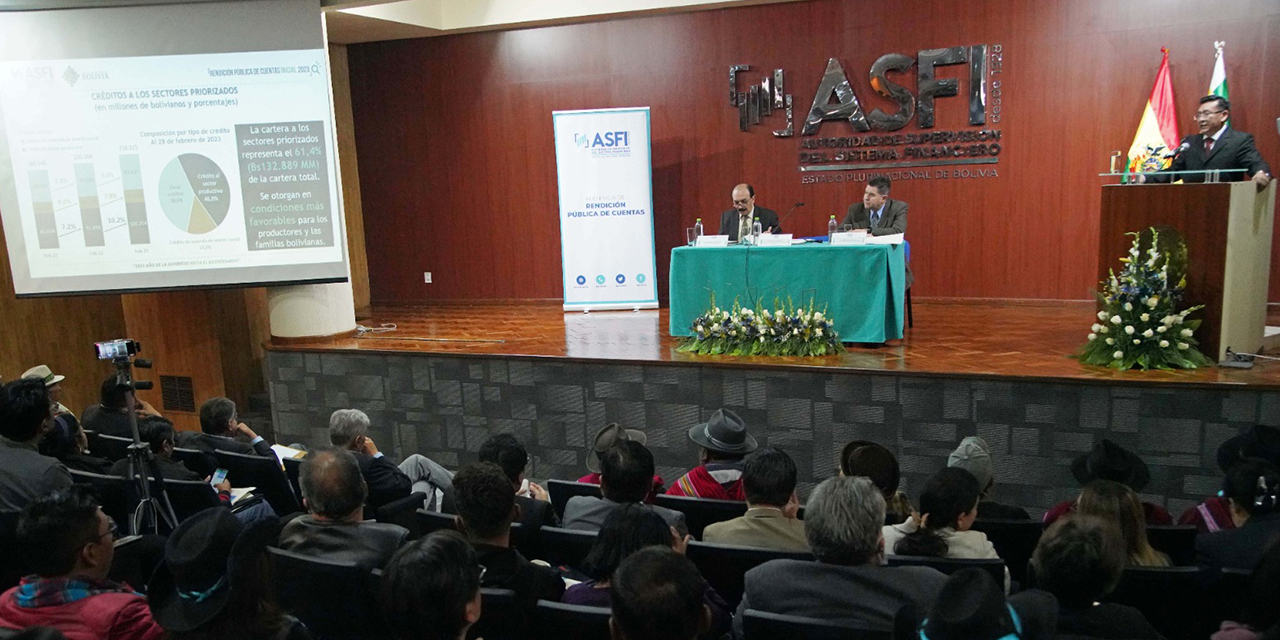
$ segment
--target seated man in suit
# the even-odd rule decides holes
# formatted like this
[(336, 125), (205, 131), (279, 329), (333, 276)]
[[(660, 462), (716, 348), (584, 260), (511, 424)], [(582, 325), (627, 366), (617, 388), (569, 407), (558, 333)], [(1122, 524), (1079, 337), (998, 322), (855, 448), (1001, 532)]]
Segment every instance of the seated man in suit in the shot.
[(763, 233), (781, 233), (782, 229), (776, 211), (755, 205), (755, 194), (752, 185), (743, 183), (734, 187), (731, 193), (733, 208), (722, 213), (720, 224), (719, 235), (728, 235), (730, 241), (739, 241), (742, 237), (751, 235), (753, 231), (753, 224), (756, 217), (760, 220)]
[(226, 397), (214, 397), (202, 404), (199, 413), (202, 432), (183, 432), (177, 435), (177, 443), (180, 447), (198, 450), (210, 455), (219, 450), (243, 455), (275, 456), (270, 444), (245, 424), (237, 421), (237, 412), (235, 403)]
[[(139, 434), (142, 441), (148, 444), (158, 468), (166, 480), (202, 480), (202, 476), (191, 470), (181, 461), (172, 459), (176, 436), (174, 427), (170, 421), (162, 417), (150, 417), (139, 420)], [(110, 469), (110, 474), (123, 477), (128, 474), (130, 460), (126, 458), (115, 462)], [(228, 489), (229, 484), (224, 480)]]
[(747, 433), (745, 422), (735, 413), (726, 409), (718, 409), (706, 423), (701, 423), (691, 428), (688, 433), (689, 438), (701, 447), (699, 465), (675, 481), (667, 491), (668, 495), (727, 500), (745, 500), (742, 483), (743, 458), (757, 447), (757, 441)]
[(522, 515), (520, 521), (527, 535), (535, 535), (542, 526), (559, 526), (559, 521), (546, 490), (535, 483), (528, 481), (526, 490), (524, 475), (529, 459), (527, 451), (521, 442), (510, 433), (501, 433), (490, 437), (481, 446), (478, 453), (480, 462), (489, 462), (499, 465), (511, 481), (516, 492), (516, 503), (520, 507)]
[(799, 507), (796, 491), (797, 469), (791, 457), (783, 451), (767, 446), (747, 457), (743, 469), (743, 485), (748, 509), (745, 515), (728, 521), (707, 525), (702, 540), (711, 543), (758, 547), (787, 551), (809, 552), (809, 548), (804, 529), (804, 523), (796, 518)]
[(300, 480), (303, 503), (309, 513), (293, 519), (281, 529), (278, 546), (283, 549), (325, 560), (354, 563), (371, 569), (384, 567), (392, 556), (407, 540), (408, 530), (397, 525), (364, 520), (364, 507), (367, 488), (356, 459), (350, 452), (336, 449), (323, 449), (310, 453), (301, 463)]
[[(619, 505), (629, 503), (642, 503), (651, 488), (654, 465), (652, 453), (643, 445), (633, 440), (622, 440), (601, 455), (601, 498), (590, 496), (576, 496), (569, 499), (565, 506), (563, 527), (573, 529), (599, 531), (609, 513)], [(659, 506), (645, 505), (662, 516), (665, 521), (682, 535), (687, 534), (688, 530), (683, 513)]]
[[(1253, 136), (1233, 129), (1227, 123), (1230, 116), (1230, 103), (1226, 98), (1211, 95), (1201, 98), (1196, 117), (1199, 133), (1188, 136), (1181, 141), (1185, 149), (1175, 157), (1167, 171), (1222, 170), (1219, 181), (1232, 181), (1253, 180), (1261, 189), (1271, 181), (1270, 169), (1257, 150)], [(1165, 183), (1179, 179), (1187, 183), (1198, 183), (1207, 180), (1203, 174), (1183, 175), (1158, 174), (1149, 176), (1139, 175), (1137, 182)]]
[[(117, 376), (113, 374), (105, 379), (100, 388), (100, 402), (86, 408), (82, 414), (80, 421), (83, 428), (97, 434), (132, 439), (132, 429), (127, 409), (129, 396), (135, 392), (120, 387)], [(152, 406), (134, 396), (135, 409), (138, 419), (160, 415)]]
[(475, 550), (480, 564), (487, 568), (480, 583), (483, 587), (511, 589), (524, 607), (531, 611), (539, 599), (559, 601), (565, 589), (564, 583), (555, 570), (529, 562), (510, 543), (511, 523), (520, 518), (520, 508), (515, 502), (515, 491), (509, 479), (500, 467), (493, 463), (481, 462), (463, 467), (453, 478), (458, 514), (458, 525)]
[(375, 509), (417, 491), (426, 494), (425, 506), (428, 510), (452, 512), (452, 473), (422, 454), (412, 454), (397, 466), (382, 453), (368, 434), (370, 419), (364, 412), (356, 409), (340, 409), (331, 414), (329, 432), (331, 444), (354, 453), (369, 488), (368, 506)]
[(904, 605), (912, 604), (927, 610), (934, 602), (945, 581), (945, 576), (934, 568), (913, 566), (891, 567), (882, 565), (885, 502), (880, 490), (867, 478), (840, 476), (823, 481), (813, 492), (806, 506), (805, 533), (817, 562), (783, 559), (769, 561), (747, 572), (744, 581), (744, 594), (733, 623), (733, 637), (743, 638), (743, 613), (748, 609), (820, 619), (843, 625), (867, 629), (891, 631), (896, 612)]
[[(849, 206), (841, 226), (853, 229), (866, 229), (871, 236), (905, 234), (907, 227), (908, 204), (902, 201), (889, 199), (891, 180), (886, 176), (877, 176), (869, 180), (864, 190), (862, 201)], [(913, 283), (913, 275), (909, 263), (906, 267), (907, 288)]]

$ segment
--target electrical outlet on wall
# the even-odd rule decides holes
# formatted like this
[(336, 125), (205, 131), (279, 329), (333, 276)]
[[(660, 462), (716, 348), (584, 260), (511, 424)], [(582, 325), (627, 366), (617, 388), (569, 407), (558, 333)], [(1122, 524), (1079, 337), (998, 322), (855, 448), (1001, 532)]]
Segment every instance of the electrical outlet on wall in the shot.
[(432, 273), (430, 272), (424, 272), (424, 283), (428, 284), (432, 283)]

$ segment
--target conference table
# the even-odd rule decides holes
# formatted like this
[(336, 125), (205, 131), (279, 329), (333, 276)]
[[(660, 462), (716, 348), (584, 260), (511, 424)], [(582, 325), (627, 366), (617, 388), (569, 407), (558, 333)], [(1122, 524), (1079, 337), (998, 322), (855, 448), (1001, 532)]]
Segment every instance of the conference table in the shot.
[(745, 307), (754, 307), (757, 300), (766, 308), (775, 309), (787, 304), (788, 298), (798, 307), (813, 301), (815, 310), (822, 311), (829, 317), (843, 342), (879, 343), (904, 336), (905, 250), (902, 245), (838, 245), (810, 243), (777, 247), (742, 246), (712, 247), (677, 247), (672, 250), (670, 268), (670, 336), (690, 336), (694, 319), (707, 311), (713, 292), (716, 306), (729, 311), (736, 302)]

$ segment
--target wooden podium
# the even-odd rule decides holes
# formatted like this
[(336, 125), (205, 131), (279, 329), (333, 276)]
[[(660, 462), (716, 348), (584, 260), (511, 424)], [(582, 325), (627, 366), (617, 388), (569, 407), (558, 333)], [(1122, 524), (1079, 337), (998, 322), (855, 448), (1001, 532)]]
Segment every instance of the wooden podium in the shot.
[(1202, 304), (1206, 307), (1190, 317), (1204, 320), (1196, 334), (1202, 353), (1216, 361), (1225, 360), (1227, 347), (1239, 353), (1257, 353), (1264, 345), (1276, 188), (1275, 181), (1259, 192), (1254, 182), (1179, 184), (1106, 185), (1102, 191), (1098, 270), (1099, 280), (1107, 280), (1109, 269), (1119, 273), (1124, 265), (1118, 260), (1126, 256), (1133, 239), (1125, 234), (1153, 226), (1168, 226), (1180, 232), (1186, 241), (1189, 261), (1184, 306)]

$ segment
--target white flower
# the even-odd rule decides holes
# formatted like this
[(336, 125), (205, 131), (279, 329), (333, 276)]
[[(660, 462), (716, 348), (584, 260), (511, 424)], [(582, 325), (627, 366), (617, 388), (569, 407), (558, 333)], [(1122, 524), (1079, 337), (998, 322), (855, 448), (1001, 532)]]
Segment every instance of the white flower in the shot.
[(1124, 310), (1127, 311), (1131, 311), (1133, 310), (1133, 306), (1130, 302), (1126, 302), (1124, 306)]
[(1148, 304), (1147, 303), (1147, 301), (1148, 299), (1144, 297), (1139, 300), (1139, 304), (1142, 305)]
[(730, 316), (730, 315), (728, 311), (724, 311), (723, 313), (722, 311), (722, 317), (724, 320), (728, 320)]
[(696, 325), (695, 326), (695, 331), (698, 333), (703, 333), (704, 331), (704, 327), (700, 324)]
[(772, 328), (769, 329), (769, 334), (772, 335), (776, 335), (776, 329)]
[(1193, 331), (1190, 329), (1184, 329), (1180, 331), (1181, 336), (1186, 337), (1190, 337), (1193, 335)]
[(1160, 348), (1166, 348), (1169, 346), (1169, 342), (1166, 340), (1162, 340), (1158, 343)]
[(815, 335), (819, 337), (823, 336), (823, 329), (819, 328), (815, 330)]
[(1148, 330), (1144, 331), (1142, 335), (1147, 338), (1149, 338), (1153, 337), (1154, 333), (1151, 329), (1146, 329)]
[(1103, 334), (1109, 333), (1109, 329), (1105, 326), (1101, 326), (1099, 330), (1100, 333), (1105, 333)]
[(1146, 303), (1148, 307), (1153, 309), (1158, 305), (1159, 301), (1159, 297), (1152, 297), (1148, 299)]
[(1097, 316), (1099, 320), (1104, 320), (1104, 321), (1108, 319), (1109, 315), (1106, 311), (1099, 311), (1097, 315)]
[(1189, 347), (1189, 343), (1179, 342), (1176, 347), (1180, 350), (1187, 350)]
[(1187, 312), (1182, 312), (1184, 313), (1174, 316), (1174, 320), (1173, 324), (1182, 324), (1184, 320), (1185, 314)]
[(1122, 351), (1118, 350), (1111, 355), (1115, 359), (1122, 359), (1124, 355)]
[(1107, 345), (1114, 345), (1116, 341), (1112, 338), (1107, 338), (1105, 341)]
[(753, 310), (748, 308), (749, 309), (743, 309), (742, 312), (743, 315), (749, 317), (753, 316), (754, 314)]
[(1156, 328), (1157, 333), (1165, 333), (1168, 329), (1168, 327), (1164, 325), (1161, 325)]
[(1135, 328), (1131, 325), (1127, 325), (1125, 328), (1125, 333), (1129, 335), (1133, 335), (1135, 332)]
[(763, 310), (762, 311), (762, 315), (766, 318), (770, 318), (772, 317), (769, 310), (765, 309)]
[(1140, 339), (1134, 339), (1133, 342), (1133, 344), (1138, 345), (1142, 342), (1141, 341)]
[(765, 339), (764, 336), (760, 336), (759, 338), (759, 342), (763, 343)]
[(1171, 325), (1176, 321), (1176, 316), (1168, 315), (1161, 319), (1162, 324)]
[(729, 332), (731, 336), (736, 336), (738, 335), (738, 331), (737, 330), (733, 330)]
[(1150, 320), (1150, 316), (1148, 313), (1144, 313), (1140, 315), (1140, 320), (1143, 322), (1147, 322)]
[(1111, 317), (1111, 322), (1116, 325), (1121, 324), (1122, 320), (1120, 316), (1116, 315)]
[(778, 309), (776, 311), (775, 309), (775, 314), (778, 318), (782, 318), (785, 315), (783, 311), (784, 310)]
[(813, 315), (814, 320), (821, 321), (824, 317), (822, 312), (815, 312)]
[(1095, 333), (1089, 333), (1087, 337), (1088, 341), (1095, 341), (1097, 338), (1097, 334)]
[(1102, 325), (1098, 324), (1099, 323), (1096, 323), (1092, 324), (1091, 329), (1093, 332), (1097, 332), (1101, 330), (1103, 328)]

